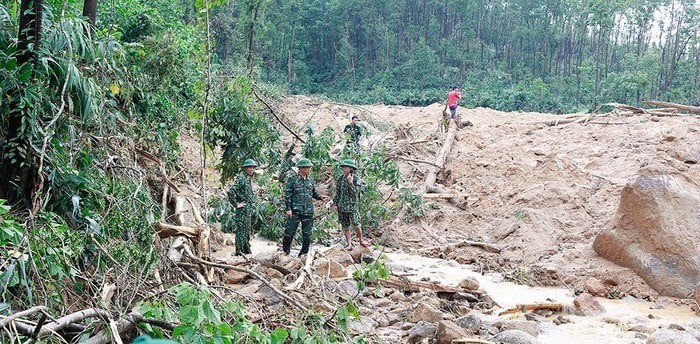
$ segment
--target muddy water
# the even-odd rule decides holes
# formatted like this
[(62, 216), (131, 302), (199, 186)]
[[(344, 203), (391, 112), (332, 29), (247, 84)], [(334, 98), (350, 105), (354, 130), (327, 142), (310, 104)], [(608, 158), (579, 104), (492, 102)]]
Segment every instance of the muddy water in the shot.
[[(635, 342), (635, 333), (627, 330), (641, 323), (650, 328), (673, 324), (683, 325), (700, 321), (700, 317), (695, 316), (689, 307), (677, 306), (666, 306), (660, 309), (652, 309), (653, 303), (635, 299), (620, 300), (596, 299), (605, 308), (606, 313), (595, 317), (581, 317), (570, 314), (565, 315), (570, 319), (571, 323), (556, 325), (549, 320), (540, 323), (540, 333), (537, 339), (542, 343), (614, 343), (627, 344)], [(478, 280), (480, 285), (499, 306), (492, 315), (484, 314), (480, 316), (484, 321), (506, 320), (524, 320), (521, 314), (512, 314), (500, 317), (496, 315), (501, 311), (525, 303), (534, 303), (557, 302), (572, 306), (574, 297), (571, 291), (563, 288), (541, 287), (531, 287), (507, 282), (498, 274), (481, 274), (468, 265), (462, 265), (454, 261), (430, 258), (399, 252), (386, 253), (393, 273), (415, 281), (427, 278), (431, 281), (438, 281), (442, 284), (456, 286), (464, 278), (470, 276)], [(255, 254), (277, 251), (280, 244), (255, 238), (251, 242), (252, 249)], [(233, 255), (233, 245), (228, 245), (214, 254), (218, 259)], [(314, 245), (315, 250), (324, 251), (329, 248)], [(232, 242), (234, 236), (226, 234)], [(637, 338), (636, 343), (644, 343)]]
[[(653, 304), (642, 300), (612, 300), (597, 298), (598, 302), (605, 308), (606, 313), (595, 317), (581, 317), (568, 314), (571, 323), (556, 325), (549, 321), (540, 323), (541, 332), (537, 339), (542, 343), (589, 343), (598, 342), (627, 344), (633, 341), (635, 334), (627, 329), (643, 323), (650, 328), (657, 328), (662, 325), (691, 323), (700, 320), (688, 307), (676, 306), (667, 306), (661, 309), (652, 309)], [(503, 281), (499, 274), (483, 275), (475, 271), (469, 266), (450, 261), (423, 257), (402, 253), (387, 253), (393, 272), (415, 281), (427, 278), (432, 281), (438, 281), (442, 284), (455, 286), (464, 278), (470, 276), (478, 280), (481, 286), (500, 307), (492, 313), (497, 314), (502, 310), (526, 303), (535, 303), (556, 302), (573, 305), (574, 295), (570, 290), (559, 288), (530, 287)], [(503, 316), (501, 319), (514, 320), (522, 319), (521, 314)], [(483, 315), (484, 320), (496, 320), (500, 317), (495, 315)]]

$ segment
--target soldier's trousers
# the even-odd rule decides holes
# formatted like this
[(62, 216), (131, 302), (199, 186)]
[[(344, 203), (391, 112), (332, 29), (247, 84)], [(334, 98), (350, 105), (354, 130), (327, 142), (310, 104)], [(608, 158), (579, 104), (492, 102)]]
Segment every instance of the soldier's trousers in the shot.
[(252, 223), (252, 215), (248, 212), (244, 210), (239, 210), (236, 215), (236, 232), (235, 251), (235, 255), (249, 254), (251, 253), (250, 244), (250, 234)]
[(283, 239), (283, 251), (288, 254), (290, 253), (291, 244), (297, 229), (300, 223), (302, 228), (302, 247), (299, 256), (307, 254), (308, 252), (311, 240), (311, 234), (313, 222), (313, 215), (307, 215), (293, 214), (288, 220)]

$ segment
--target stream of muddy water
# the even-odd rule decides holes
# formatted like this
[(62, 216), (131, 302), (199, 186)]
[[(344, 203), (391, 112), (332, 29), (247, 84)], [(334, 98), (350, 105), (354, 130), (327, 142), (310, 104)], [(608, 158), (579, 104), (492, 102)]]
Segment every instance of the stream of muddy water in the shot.
[[(542, 343), (631, 343), (635, 338), (635, 333), (627, 330), (641, 324), (648, 328), (657, 328), (664, 325), (675, 324), (689, 324), (700, 320), (689, 307), (671, 305), (659, 308), (650, 302), (631, 298), (619, 300), (612, 300), (604, 298), (595, 298), (605, 309), (605, 313), (598, 316), (584, 317), (566, 314), (572, 322), (558, 325), (550, 321), (544, 321), (539, 324), (540, 335), (536, 338)], [(497, 315), (500, 311), (524, 304), (556, 302), (573, 306), (574, 292), (563, 288), (547, 287), (532, 287), (504, 281), (500, 274), (481, 274), (468, 265), (462, 265), (454, 261), (430, 258), (397, 252), (386, 254), (394, 271), (400, 271), (410, 280), (419, 281), (423, 279), (438, 281), (444, 285), (457, 286), (465, 277), (473, 277), (479, 282), (480, 286), (502, 309), (494, 309), (493, 315), (484, 314), (482, 319), (486, 321), (499, 319)], [(525, 319), (519, 314), (511, 314), (500, 317), (509, 320)]]
[[(672, 324), (686, 326), (693, 323), (700, 324), (700, 319), (688, 306), (666, 305), (661, 307), (654, 303), (639, 299), (629, 298), (614, 300), (603, 298), (596, 298), (606, 311), (598, 316), (577, 316), (573, 314), (565, 314), (571, 322), (557, 325), (548, 318), (538, 324), (539, 335), (537, 338), (540, 343), (612, 343), (616, 344), (643, 343), (647, 342), (634, 337), (636, 333), (628, 329), (640, 325), (651, 330)], [(573, 306), (574, 292), (565, 288), (549, 287), (532, 287), (505, 281), (499, 273), (482, 274), (474, 270), (473, 266), (460, 264), (455, 261), (425, 257), (397, 251), (386, 253), (392, 273), (403, 276), (414, 281), (428, 280), (438, 282), (443, 285), (456, 286), (465, 278), (472, 277), (478, 281), (482, 290), (486, 291), (498, 306), (488, 314), (478, 314), (484, 322), (503, 320), (525, 320), (523, 314), (513, 314), (498, 316), (501, 311), (523, 304), (555, 302)], [(252, 250), (255, 254), (278, 251), (279, 244), (257, 238), (251, 241)], [(222, 258), (233, 254), (233, 245), (222, 248), (213, 256)], [(314, 245), (313, 249), (322, 252), (330, 248)]]

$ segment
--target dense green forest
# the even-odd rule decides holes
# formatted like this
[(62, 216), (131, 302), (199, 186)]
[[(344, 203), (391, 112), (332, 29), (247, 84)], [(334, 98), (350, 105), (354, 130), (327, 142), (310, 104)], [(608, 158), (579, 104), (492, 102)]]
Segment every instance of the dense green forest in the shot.
[[(165, 258), (168, 248), (154, 238), (153, 222), (167, 218), (165, 187), (176, 180), (197, 189), (206, 220), (226, 224), (226, 199), (206, 193), (204, 175), (189, 175), (182, 165), (182, 136), (194, 137), (201, 146), (201, 170), (211, 166), (213, 153), (224, 184), (240, 173), (240, 161), (253, 157), (268, 169), (257, 181), (267, 193), (257, 212), (257, 231), (268, 238), (279, 238), (284, 218), (279, 208), (282, 186), (273, 176), (283, 156), (279, 124), (268, 104), (287, 93), (320, 94), (332, 99), (356, 103), (423, 104), (442, 101), (450, 85), (461, 86), (466, 106), (485, 106), (505, 110), (583, 110), (608, 102), (637, 104), (650, 98), (697, 105), (700, 101), (700, 14), (694, 1), (483, 1), (405, 1), (151, 0), (0, 0), (0, 315), (42, 304), (56, 317), (81, 308), (102, 307), (118, 320), (137, 310), (140, 315), (179, 324), (173, 330), (142, 326), (141, 332), (191, 342), (319, 343), (346, 342), (347, 316), (357, 312), (351, 301), (332, 313), (278, 318), (262, 327), (244, 318), (244, 306), (217, 299), (211, 290), (181, 283), (188, 272)], [(399, 172), (380, 147), (357, 157), (368, 182), (361, 207), (363, 227), (372, 228), (398, 216), (420, 216), (422, 198), (401, 187)], [(314, 177), (329, 179), (338, 169), (329, 151), (338, 135), (330, 129), (305, 128), (299, 152), (315, 161)], [(379, 259), (355, 276), (360, 287), (386, 273)], [(98, 337), (110, 332), (94, 322), (84, 324), (74, 342), (91, 333)], [(322, 214), (313, 239), (324, 240), (323, 228), (336, 225), (332, 215)], [(111, 304), (105, 305), (99, 294), (112, 282), (116, 290)], [(16, 339), (27, 339), (35, 329), (19, 326)], [(396, 202), (379, 192), (379, 185), (392, 189)], [(164, 272), (160, 285), (154, 282), (157, 269)], [(400, 213), (407, 203), (412, 213)]]
[(474, 1), (396, 0), (380, 1), (272, 0), (262, 1), (256, 14), (260, 19), (252, 54), (246, 55), (250, 45), (236, 28), (242, 2), (232, 2), (219, 9), (214, 17), (218, 56), (224, 61), (252, 55), (263, 79), (283, 86), (292, 93), (322, 93), (332, 98), (352, 102), (421, 105), (441, 100), (451, 84), (461, 86), (468, 106), (484, 106), (502, 110), (534, 110), (541, 111), (591, 109), (599, 104), (611, 101), (634, 104), (651, 99), (666, 100), (697, 105), (700, 101), (700, 13), (696, 0), (578, 0), (516, 1), (482, 0)]

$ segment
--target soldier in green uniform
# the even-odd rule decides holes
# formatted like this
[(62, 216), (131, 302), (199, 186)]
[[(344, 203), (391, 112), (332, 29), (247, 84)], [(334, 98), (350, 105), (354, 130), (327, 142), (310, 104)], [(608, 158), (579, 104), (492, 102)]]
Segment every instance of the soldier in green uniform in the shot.
[(292, 144), (290, 148), (287, 151), (285, 155), (281, 164), (279, 173), (278, 178), (279, 181), (286, 181), (292, 170), (293, 163), (293, 159), (296, 154), (294, 153), (295, 144)]
[(250, 235), (252, 220), (255, 209), (255, 197), (252, 190), (251, 177), (257, 164), (253, 159), (246, 159), (242, 165), (243, 171), (228, 191), (228, 198), (235, 211), (236, 234), (235, 251), (236, 255), (250, 254)]
[(344, 159), (340, 165), (343, 170), (343, 174), (337, 179), (336, 188), (336, 194), (334, 200), (334, 208), (338, 214), (339, 221), (343, 229), (347, 245), (345, 250), (352, 250), (352, 246), (350, 238), (350, 229), (353, 228), (359, 240), (360, 245), (364, 247), (370, 246), (364, 239), (360, 225), (359, 210), (360, 191), (361, 185), (357, 177), (354, 172), (357, 167), (353, 159)]
[(289, 254), (292, 241), (298, 227), (301, 222), (303, 238), (301, 250), (299, 256), (307, 254), (310, 246), (314, 211), (313, 199), (328, 201), (328, 196), (318, 194), (315, 188), (315, 183), (309, 174), (312, 166), (311, 160), (303, 158), (298, 161), (299, 174), (288, 176), (285, 187), (285, 198), (286, 214), (288, 220), (283, 239), (283, 250), (285, 254)]
[(360, 151), (359, 140), (363, 133), (362, 127), (358, 126), (359, 118), (357, 115), (353, 115), (351, 119), (351, 123), (345, 126), (343, 133), (347, 136), (346, 144), (346, 148), (350, 154), (357, 155)]

